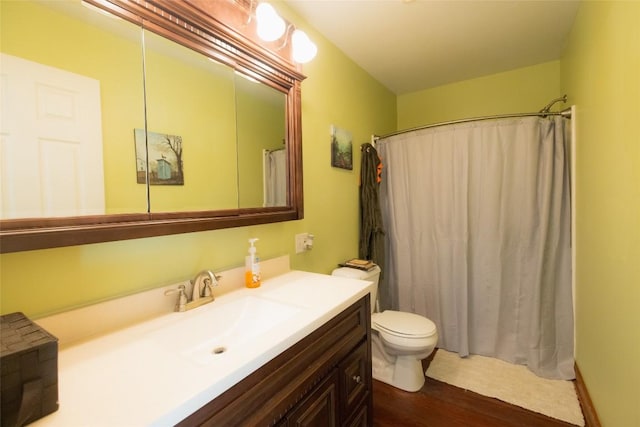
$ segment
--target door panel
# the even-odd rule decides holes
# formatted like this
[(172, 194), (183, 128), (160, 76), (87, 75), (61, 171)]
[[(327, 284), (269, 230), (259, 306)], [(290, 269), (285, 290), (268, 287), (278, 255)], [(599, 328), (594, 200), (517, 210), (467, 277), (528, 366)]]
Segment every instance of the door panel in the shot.
[(0, 140), (0, 162), (1, 219), (105, 214), (100, 96), (100, 85), (97, 80), (2, 53), (2, 66)]

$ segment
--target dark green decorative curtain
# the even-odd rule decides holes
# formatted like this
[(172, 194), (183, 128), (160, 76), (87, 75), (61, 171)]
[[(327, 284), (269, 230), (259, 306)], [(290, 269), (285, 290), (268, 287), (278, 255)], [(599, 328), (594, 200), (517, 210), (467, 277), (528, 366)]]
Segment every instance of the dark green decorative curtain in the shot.
[(379, 201), (379, 189), (381, 180), (382, 162), (374, 146), (369, 143), (364, 143), (362, 147), (360, 185), (360, 225), (359, 258), (373, 261), (384, 271), (383, 265), (384, 259), (384, 231)]

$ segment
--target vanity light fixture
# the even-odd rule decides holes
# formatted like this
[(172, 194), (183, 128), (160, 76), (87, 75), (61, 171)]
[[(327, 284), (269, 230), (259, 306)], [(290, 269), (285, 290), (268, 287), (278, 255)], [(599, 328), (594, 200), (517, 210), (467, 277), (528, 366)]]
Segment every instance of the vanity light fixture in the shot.
[(289, 31), (292, 27), (294, 30), (291, 34), (291, 40), (293, 60), (299, 63), (306, 63), (313, 59), (317, 53), (317, 47), (303, 31), (295, 28), (292, 24), (286, 25), (284, 19), (279, 16), (274, 8), (269, 3), (261, 2), (256, 7), (255, 12), (258, 36), (263, 40), (269, 42), (277, 40), (285, 36), (284, 42), (280, 48), (284, 47), (287, 44)]
[(317, 47), (310, 39), (305, 32), (298, 29), (295, 29), (291, 37), (293, 58), (296, 62), (301, 63), (305, 63), (310, 61), (316, 56), (317, 52)]
[(274, 41), (282, 37), (285, 32), (286, 27), (285, 22), (277, 13), (273, 7), (269, 3), (261, 2), (256, 8), (257, 32), (260, 38), (265, 41)]

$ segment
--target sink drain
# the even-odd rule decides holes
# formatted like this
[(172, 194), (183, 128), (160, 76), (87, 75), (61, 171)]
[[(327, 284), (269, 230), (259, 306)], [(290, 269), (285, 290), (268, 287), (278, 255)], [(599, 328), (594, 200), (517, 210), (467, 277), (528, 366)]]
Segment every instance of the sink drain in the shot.
[(224, 353), (226, 350), (226, 348), (222, 346), (221, 347), (217, 347), (212, 350), (212, 354), (214, 354), (216, 355)]

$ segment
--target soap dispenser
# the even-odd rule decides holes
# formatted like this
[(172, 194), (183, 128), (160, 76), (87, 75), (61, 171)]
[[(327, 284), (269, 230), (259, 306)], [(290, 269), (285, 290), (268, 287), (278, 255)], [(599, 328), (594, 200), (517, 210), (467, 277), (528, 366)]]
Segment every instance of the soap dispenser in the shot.
[(252, 238), (248, 240), (250, 244), (249, 251), (249, 255), (246, 256), (245, 263), (245, 286), (248, 288), (256, 288), (260, 286), (261, 282), (259, 260), (254, 243), (259, 239), (255, 238)]

